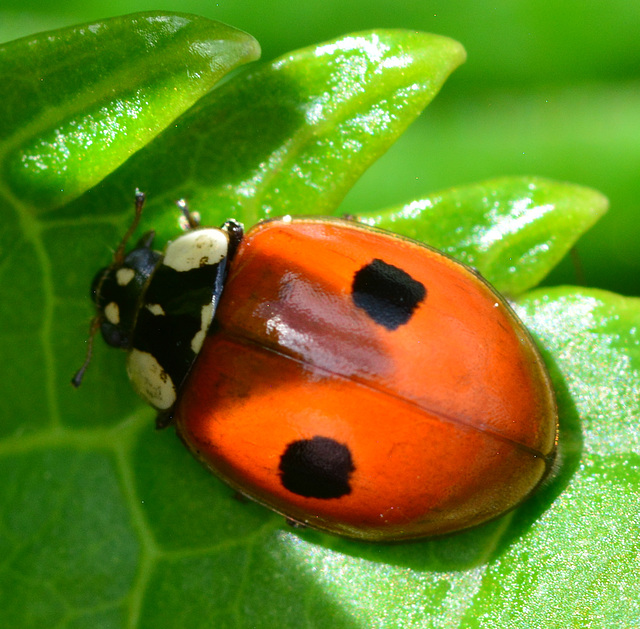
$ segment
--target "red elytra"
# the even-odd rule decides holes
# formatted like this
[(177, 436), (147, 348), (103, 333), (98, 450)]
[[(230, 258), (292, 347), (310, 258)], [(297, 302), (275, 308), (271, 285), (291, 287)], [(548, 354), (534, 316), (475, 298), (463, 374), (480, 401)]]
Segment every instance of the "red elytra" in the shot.
[(502, 297), (475, 272), (439, 252), (416, 242), (342, 220), (295, 219), (266, 221), (249, 230), (234, 256), (212, 327), (178, 399), (174, 415), (178, 433), (196, 456), (235, 489), (297, 522), (345, 536), (374, 541), (389, 541), (444, 534), (474, 526), (499, 516), (524, 500), (547, 475), (554, 455), (557, 431), (557, 413), (553, 390), (545, 366), (528, 332)]

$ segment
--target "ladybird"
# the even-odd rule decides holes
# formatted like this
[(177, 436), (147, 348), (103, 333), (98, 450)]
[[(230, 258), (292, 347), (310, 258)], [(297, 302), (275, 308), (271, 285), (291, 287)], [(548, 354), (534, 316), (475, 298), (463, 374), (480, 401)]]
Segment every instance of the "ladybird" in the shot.
[[(97, 274), (91, 291), (97, 312), (93, 327), (100, 330), (107, 344), (128, 350), (127, 370), (134, 389), (159, 412), (159, 425), (173, 423), (182, 441), (205, 466), (242, 494), (285, 516), (289, 521), (347, 537), (383, 542), (446, 534), (472, 527), (497, 517), (516, 506), (537, 488), (550, 470), (556, 446), (557, 410), (550, 378), (534, 342), (507, 302), (474, 270), (424, 244), (352, 221), (334, 218), (284, 218), (261, 221), (244, 235), (242, 226), (231, 219), (219, 229), (200, 226), (182, 202), (189, 228), (160, 253), (152, 248), (153, 232), (146, 233), (128, 254), (123, 250), (141, 215), (144, 195), (137, 193), (136, 219), (117, 250), (112, 263)], [(79, 384), (87, 362), (73, 381)]]

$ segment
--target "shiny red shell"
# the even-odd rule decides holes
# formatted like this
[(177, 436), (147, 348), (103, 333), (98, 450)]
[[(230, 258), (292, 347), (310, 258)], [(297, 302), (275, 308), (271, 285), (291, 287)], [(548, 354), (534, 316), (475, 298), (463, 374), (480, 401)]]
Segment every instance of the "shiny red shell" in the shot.
[[(430, 247), (347, 221), (296, 219), (265, 221), (247, 233), (234, 258), (213, 325), (180, 397), (175, 416), (178, 433), (199, 459), (237, 490), (295, 521), (345, 536), (380, 541), (439, 535), (474, 526), (508, 511), (533, 492), (548, 471), (556, 443), (557, 419), (555, 400), (548, 374), (530, 336), (502, 297), (473, 271)], [(311, 496), (284, 486), (283, 456), (289, 445), (301, 442), (322, 446), (324, 440), (344, 446), (349, 456), (341, 471), (349, 478), (340, 496)], [(423, 286), (407, 320), (379, 323), (354, 295), (358, 273), (376, 263), (391, 274)], [(406, 295), (383, 294), (381, 299), (402, 302)], [(379, 299), (376, 286), (363, 289)]]

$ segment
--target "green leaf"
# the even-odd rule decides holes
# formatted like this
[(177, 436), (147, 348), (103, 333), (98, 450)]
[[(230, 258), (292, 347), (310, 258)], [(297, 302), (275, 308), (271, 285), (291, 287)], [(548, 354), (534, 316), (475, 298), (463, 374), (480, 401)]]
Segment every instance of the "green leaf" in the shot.
[[(175, 230), (175, 211), (167, 201), (185, 197), (207, 224), (219, 224), (233, 215), (249, 225), (269, 215), (300, 214), (332, 214), (354, 182), (397, 138), (433, 98), (450, 73), (465, 59), (464, 49), (457, 42), (441, 36), (406, 31), (383, 30), (349, 35), (324, 44), (296, 51), (270, 63), (242, 73), (206, 97), (117, 172), (102, 187), (78, 203), (94, 212), (113, 212), (114, 204), (123, 207), (123, 189), (132, 194), (136, 186), (149, 194), (148, 215), (155, 213), (159, 203), (167, 220), (167, 235)], [(162, 220), (153, 224), (163, 234)]]
[(101, 180), (147, 143), (208, 91), (230, 70), (259, 56), (259, 46), (252, 37), (234, 28), (200, 17), (184, 14), (153, 12), (110, 19), (24, 38), (0, 46), (0, 82), (3, 92), (0, 108), (0, 177), (10, 182), (12, 194), (23, 203), (27, 200), (42, 211), (56, 207), (78, 196)]
[(515, 296), (538, 284), (566, 254), (580, 236), (602, 216), (608, 207), (608, 200), (597, 191), (576, 185), (531, 177), (507, 177), (441, 191), (424, 198), (380, 211), (364, 212), (358, 215), (359, 220), (423, 241), (476, 268), (499, 290), (510, 296)]
[[(559, 288), (535, 291), (519, 302), (518, 312), (544, 348), (556, 387), (561, 419), (561, 464), (556, 479), (541, 495), (553, 499), (544, 515), (528, 530), (521, 528), (513, 542), (504, 546), (501, 555), (483, 570), (482, 586), (461, 625), (486, 628), (513, 627), (632, 627), (640, 621), (637, 593), (640, 589), (640, 573), (637, 568), (640, 539), (637, 533), (640, 528), (640, 429), (640, 300), (622, 297), (603, 291)], [(526, 608), (526, 619), (519, 612)]]
[[(154, 432), (152, 412), (135, 399), (126, 379), (123, 357), (97, 341), (94, 360), (80, 392), (67, 383), (80, 362), (89, 314), (88, 286), (96, 269), (107, 262), (132, 213), (130, 197), (136, 185), (151, 195), (143, 220), (169, 238), (177, 232), (173, 200), (184, 195), (209, 224), (235, 213), (249, 222), (274, 211), (333, 212), (349, 186), (419, 112), (463, 55), (459, 46), (434, 36), (387, 31), (347, 37), (237, 75), (201, 101), (96, 187), (68, 205), (38, 215), (29, 195), (15, 199), (16, 182), (3, 179), (0, 191), (5, 219), (0, 224), (0, 248), (5, 297), (0, 303), (0, 354), (7, 369), (1, 382), (4, 421), (0, 425), (0, 618), (9, 627), (109, 627), (324, 628), (535, 627), (636, 626), (640, 620), (636, 602), (638, 537), (628, 533), (638, 528), (639, 308), (638, 302), (603, 293), (562, 289), (533, 293), (516, 304), (520, 314), (538, 339), (550, 368), (560, 404), (562, 458), (555, 478), (515, 512), (478, 529), (441, 539), (387, 546), (360, 543), (287, 528), (280, 517), (255, 504), (234, 501), (231, 490), (196, 463), (171, 431)], [(475, 224), (470, 220), (448, 244), (474, 259), (493, 259), (492, 250), (474, 250)], [(514, 238), (516, 251), (545, 244), (552, 222), (530, 237), (512, 229), (491, 246), (503, 249)], [(575, 189), (574, 235), (590, 221), (587, 199)], [(366, 122), (386, 110), (389, 125), (368, 134)], [(353, 39), (363, 44), (346, 52), (337, 43)], [(389, 52), (372, 57), (372, 40)], [(360, 66), (362, 82), (347, 77)], [(500, 199), (511, 188), (493, 186)], [(313, 50), (327, 52), (321, 64)], [(362, 89), (350, 95), (353, 81)]]

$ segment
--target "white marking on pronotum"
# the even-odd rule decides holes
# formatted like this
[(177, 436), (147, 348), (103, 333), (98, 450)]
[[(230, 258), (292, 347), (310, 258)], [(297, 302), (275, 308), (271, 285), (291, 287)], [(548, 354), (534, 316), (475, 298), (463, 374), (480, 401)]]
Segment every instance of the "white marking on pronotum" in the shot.
[(227, 255), (228, 247), (228, 235), (224, 231), (215, 228), (195, 229), (168, 244), (163, 263), (177, 271), (182, 272), (199, 268), (203, 266), (217, 264)]
[(211, 303), (201, 308), (201, 326), (199, 331), (194, 336), (191, 341), (191, 348), (195, 355), (199, 353), (209, 328), (210, 327), (214, 312), (213, 304)]
[(161, 366), (153, 355), (133, 348), (128, 355), (127, 371), (132, 384), (137, 393), (152, 406), (160, 410), (168, 410), (175, 402), (177, 396), (175, 386), (170, 376)]
[(161, 316), (165, 315), (165, 311), (164, 310), (160, 304), (147, 304), (146, 307), (149, 312), (155, 316)]
[(116, 271), (116, 278), (118, 285), (123, 287), (128, 285), (135, 276), (135, 273), (133, 269), (123, 267)]

